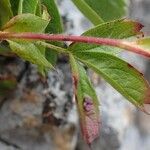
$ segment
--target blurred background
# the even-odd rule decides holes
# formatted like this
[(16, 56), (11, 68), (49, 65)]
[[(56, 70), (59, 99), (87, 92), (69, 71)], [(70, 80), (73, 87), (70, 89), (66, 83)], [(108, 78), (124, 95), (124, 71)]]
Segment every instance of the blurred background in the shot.
[[(11, 97), (11, 98), (0, 100), (0, 150), (87, 150), (89, 149), (84, 142), (81, 137), (78, 120), (78, 116), (76, 112), (76, 108), (72, 100), (73, 96), (71, 76), (69, 72), (70, 67), (67, 62), (67, 58), (64, 56), (59, 58), (57, 68), (57, 72), (53, 71), (49, 72), (48, 79), (48, 85), (45, 87), (37, 72), (37, 68), (33, 65), (25, 64), (19, 60), (11, 60), (11, 64), (8, 63), (7, 68), (16, 74), (20, 71), (22, 67), (28, 67), (28, 68), (23, 78), (20, 82), (18, 88)], [(115, 90), (102, 79), (100, 78), (89, 69), (89, 74), (97, 92), (98, 97), (101, 103), (100, 107), (102, 124), (100, 136), (92, 145), (93, 150), (150, 150), (150, 117), (139, 111), (126, 100)], [(79, 35), (91, 27), (92, 25), (79, 11), (70, 0), (57, 0), (60, 12), (63, 19), (66, 34), (70, 34)], [(145, 26), (144, 31), (148, 36), (150, 33), (150, 0), (131, 0), (127, 2), (128, 8), (127, 18), (131, 18), (141, 22)], [(150, 61), (147, 60), (137, 55), (130, 53), (124, 52), (120, 55), (123, 59), (128, 61), (145, 74), (145, 76), (150, 82)], [(50, 115), (49, 120), (43, 118), (44, 126), (41, 119), (44, 111), (49, 112)], [(4, 61), (1, 58), (0, 61)]]

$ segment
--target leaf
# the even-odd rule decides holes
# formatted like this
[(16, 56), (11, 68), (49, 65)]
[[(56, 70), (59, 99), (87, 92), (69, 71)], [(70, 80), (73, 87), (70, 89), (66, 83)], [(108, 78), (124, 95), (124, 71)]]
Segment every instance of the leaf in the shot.
[[(105, 23), (97, 26), (89, 30), (84, 33), (83, 32), (83, 36), (101, 37), (106, 38), (122, 39), (131, 37), (142, 33), (139, 31), (141, 30), (143, 26), (139, 23), (134, 21), (121, 19), (122, 20), (118, 20)], [(101, 46), (92, 44), (78, 43), (72, 43), (69, 48), (69, 50), (76, 53), (76, 52), (81, 51), (85, 51), (90, 50), (102, 52), (103, 51), (109, 53), (115, 54), (121, 51), (120, 50), (120, 49), (108, 46)]]
[(36, 14), (36, 12), (38, 8), (39, 0), (10, 0), (11, 5), (13, 12), (14, 16), (18, 15), (19, 14), (27, 13)]
[[(32, 63), (37, 64), (40, 68), (44, 68), (46, 67), (48, 69), (52, 68), (52, 65), (46, 60), (45, 55), (45, 49), (42, 47), (37, 46), (30, 42), (25, 41), (21, 40), (16, 40), (12, 41), (8, 40), (8, 41), (13, 52), (24, 59), (29, 61)], [(9, 32), (40, 32), (38, 33), (44, 32), (44, 31), (47, 26), (49, 22), (48, 20), (45, 20), (39, 17), (32, 14), (21, 14), (23, 15), (19, 15), (10, 20), (3, 28), (4, 31)]]
[(135, 45), (137, 45), (137, 46), (142, 48), (146, 50), (144, 51), (148, 51), (150, 54), (150, 38), (148, 37), (140, 39), (136, 41), (135, 40)]
[(19, 3), (20, 0), (10, 0), (11, 6), (12, 11), (14, 16), (18, 15), (18, 11)]
[(12, 16), (13, 15), (12, 12), (10, 2), (9, 0), (0, 0), (0, 27), (4, 25)]
[(38, 3), (36, 11), (36, 15), (41, 17), (42, 15), (42, 9), (41, 0), (39, 0)]
[(100, 121), (99, 110), (98, 105), (99, 105), (97, 97), (95, 91), (92, 86), (90, 81), (89, 80), (83, 67), (79, 64), (77, 62), (72, 55), (71, 57), (70, 55), (71, 67), (72, 65), (73, 78), (75, 90), (74, 89), (75, 93), (76, 101), (79, 114), (80, 122), (83, 136), (87, 144), (91, 144), (99, 135), (100, 129)]
[(83, 14), (83, 15), (89, 19), (94, 25), (96, 25), (100, 24), (104, 22), (100, 15), (97, 14), (95, 10), (94, 10), (83, 0), (72, 0), (72, 1), (78, 8)]
[(14, 53), (15, 53), (22, 58), (26, 60), (32, 62), (30, 63), (37, 64), (39, 66), (49, 69), (53, 68), (52, 66), (46, 59), (37, 46), (36, 47), (33, 43), (24, 41), (23, 43), (23, 41), (19, 42), (19, 41), (17, 42), (8, 40), (8, 41), (10, 45), (10, 47)]
[(47, 9), (43, 4), (43, 12), (41, 17), (43, 18), (41, 19), (50, 20), (51, 18), (51, 17), (47, 10)]
[(120, 18), (125, 15), (125, 9), (126, 3), (125, 5), (125, 0), (91, 0), (93, 1), (89, 0), (84, 0), (98, 15), (102, 17), (105, 21), (112, 20)]
[(22, 15), (18, 15), (13, 18), (8, 22), (4, 25), (3, 30), (3, 31), (8, 32), (17, 32), (15, 33), (24, 32), (34, 32), (38, 33), (39, 31), (39, 33), (44, 32), (44, 31), (47, 26), (49, 22), (49, 20), (45, 20), (40, 17), (36, 16), (32, 14), (20, 14)]
[(138, 107), (142, 109), (143, 105), (148, 98), (149, 101), (150, 97), (150, 87), (148, 83), (144, 78), (143, 75), (129, 64), (122, 60), (110, 54), (104, 53), (103, 52), (99, 53), (94, 52), (90, 51), (86, 52), (79, 52), (74, 55), (78, 58), (78, 59), (89, 67), (91, 68), (100, 75), (110, 84), (117, 90), (132, 103)]
[[(57, 8), (57, 6), (55, 2), (55, 0), (43, 0), (41, 1), (42, 5), (44, 5), (47, 9), (47, 10), (51, 17), (51, 20), (48, 25), (45, 32), (48, 33), (53, 33), (51, 34), (58, 33), (56, 34), (61, 33), (63, 32), (63, 27), (61, 18), (59, 12)], [(47, 60), (53, 64), (56, 64), (57, 58), (58, 53), (57, 55), (57, 53), (47, 48), (46, 51), (46, 56)], [(52, 42), (50, 43), (57, 46), (61, 46), (62, 48), (63, 44), (60, 42)]]
[(18, 10), (19, 14), (28, 13), (35, 14), (36, 12), (39, 0), (20, 0), (19, 5), (19, 6)]
[(54, 0), (42, 0), (41, 3), (42, 4), (47, 8), (47, 10), (51, 17), (51, 20), (47, 27), (46, 32), (47, 33), (59, 33), (63, 32), (62, 21), (60, 16), (56, 5)]

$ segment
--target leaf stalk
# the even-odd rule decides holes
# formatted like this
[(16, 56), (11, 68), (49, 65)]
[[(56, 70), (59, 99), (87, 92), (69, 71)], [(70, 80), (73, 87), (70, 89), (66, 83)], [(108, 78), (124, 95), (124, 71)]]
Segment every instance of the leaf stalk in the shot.
[(105, 38), (101, 38), (85, 36), (79, 36), (69, 35), (55, 34), (51, 34), (33, 33), (14, 33), (0, 32), (0, 40), (15, 39), (19, 39), (36, 40), (53, 41), (66, 41), (79, 42), (83, 43), (92, 44), (103, 45), (116, 47), (127, 50), (128, 51), (142, 55), (146, 57), (150, 57), (150, 51), (145, 50), (145, 49), (138, 46), (137, 46), (135, 42), (130, 42), (123, 40), (117, 39)]

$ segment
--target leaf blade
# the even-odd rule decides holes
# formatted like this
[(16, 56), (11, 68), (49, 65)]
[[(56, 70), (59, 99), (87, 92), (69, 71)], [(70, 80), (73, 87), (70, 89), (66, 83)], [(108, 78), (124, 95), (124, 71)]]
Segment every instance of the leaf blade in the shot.
[(116, 1), (109, 0), (105, 1), (107, 0), (83, 0), (94, 10), (95, 10), (96, 13), (102, 17), (105, 21), (112, 20), (120, 18), (125, 15), (125, 7), (126, 5), (124, 0), (114, 0)]
[(96, 25), (100, 24), (104, 22), (100, 15), (97, 14), (95, 10), (90, 7), (84, 0), (72, 0), (72, 1), (77, 7), (84, 15), (84, 16), (90, 20), (94, 25)]
[(11, 8), (11, 5), (9, 0), (1, 0), (0, 3), (0, 26), (3, 26), (13, 15)]
[(50, 69), (53, 68), (52, 66), (46, 59), (37, 46), (36, 46), (32, 43), (31, 42), (21, 41), (22, 42), (16, 41), (18, 42), (14, 41), (8, 40), (10, 47), (14, 53), (15, 53), (22, 58), (26, 60), (32, 62), (30, 63), (37, 64), (39, 66)]
[(146, 99), (150, 99), (149, 90), (150, 92), (150, 87), (148, 82), (144, 79), (143, 75), (129, 64), (122, 60), (110, 54), (102, 53), (96, 53), (91, 51), (88, 52), (80, 53), (76, 53), (75, 57), (76, 56), (78, 58), (85, 64), (91, 68), (99, 74), (110, 84), (117, 90), (132, 103), (138, 107), (140, 108), (144, 106), (143, 105)]
[[(53, 68), (51, 64), (49, 63), (45, 57), (45, 48), (43, 47), (38, 46), (31, 42), (22, 40), (6, 40), (8, 41), (13, 53), (17, 54), (17, 55), (26, 60), (29, 61), (34, 64), (37, 64), (42, 72), (43, 72), (44, 68), (49, 69)], [(44, 32), (44, 31), (47, 26), (49, 22), (49, 20), (45, 20), (40, 17), (36, 16), (32, 14), (20, 14), (22, 15), (18, 15), (11, 19), (3, 28), (4, 31), (7, 32), (14, 32), (18, 33), (23, 32), (31, 32), (40, 33)], [(34, 23), (34, 27), (33, 25)], [(43, 67), (43, 71), (42, 69)]]
[(88, 78), (84, 69), (74, 58), (71, 54), (70, 56), (70, 60), (72, 68), (73, 78), (74, 84), (74, 88), (77, 106), (79, 114), (80, 119), (80, 123), (83, 136), (87, 144), (91, 144), (95, 139), (99, 137), (100, 127), (100, 122), (99, 109), (98, 107), (99, 103), (94, 89), (89, 79)]
[[(58, 34), (63, 32), (63, 27), (61, 18), (56, 4), (55, 0), (42, 0), (41, 3), (43, 5), (47, 8), (47, 10), (51, 17), (51, 20), (48, 25), (45, 31), (47, 33), (53, 33), (51, 34), (55, 33)], [(56, 64), (57, 60), (58, 53), (55, 52), (48, 48), (46, 48), (46, 50), (45, 55), (48, 61), (54, 65)], [(63, 44), (60, 42), (51, 42), (51, 44), (58, 46), (63, 47)]]
[(15, 33), (24, 32), (33, 32), (40, 33), (44, 32), (44, 31), (47, 26), (49, 22), (49, 20), (45, 20), (40, 17), (36, 16), (32, 14), (20, 14), (22, 15), (18, 15), (13, 18), (3, 26), (3, 31), (8, 32), (17, 32)]
[[(127, 38), (141, 34), (141, 30), (143, 26), (139, 23), (134, 21), (121, 19), (122, 20), (117, 20), (105, 23), (104, 23), (93, 28), (89, 30), (82, 34), (83, 36), (87, 36), (98, 37), (107, 38), (122, 39)], [(97, 47), (99, 50), (100, 51), (104, 51), (109, 53), (113, 53), (116, 54), (116, 52), (120, 52), (120, 49), (109, 47), (111, 46), (100, 46), (91, 44), (77, 43), (72, 43), (69, 47), (68, 49), (72, 52), (75, 53), (79, 51), (84, 51), (91, 50), (96, 51)]]
[(22, 3), (23, 6), (22, 13), (28, 13), (35, 14), (36, 12), (37, 7), (38, 3), (39, 0), (23, 0), (23, 5)]

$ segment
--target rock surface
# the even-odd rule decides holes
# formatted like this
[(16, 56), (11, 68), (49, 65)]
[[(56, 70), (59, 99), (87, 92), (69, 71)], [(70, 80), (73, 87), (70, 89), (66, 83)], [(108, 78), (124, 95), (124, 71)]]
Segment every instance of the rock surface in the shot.
[[(20, 60), (18, 60), (13, 62), (8, 61), (7, 67), (9, 71), (13, 73), (15, 76), (20, 78), (18, 87), (13, 94), (4, 99), (0, 99), (0, 150), (88, 150), (88, 148), (81, 138), (81, 134), (79, 131), (78, 118), (75, 105), (72, 99), (72, 84), (69, 64), (62, 62), (57, 64), (57, 71), (50, 71), (47, 80), (43, 79), (37, 72), (36, 66), (28, 65)], [(99, 139), (96, 140), (92, 146), (93, 150), (137, 150), (135, 149), (149, 150), (150, 146), (150, 133), (149, 129), (150, 117), (138, 111), (116, 91), (102, 79), (97, 77), (93, 72), (89, 71), (89, 73), (94, 84), (101, 104), (100, 108), (102, 120), (101, 134)], [(74, 34), (79, 35), (87, 29), (92, 26), (75, 7), (70, 0), (58, 0), (59, 8), (64, 20), (65, 30), (66, 34)], [(146, 12), (150, 11), (150, 0), (132, 0), (130, 12), (130, 16), (139, 20), (146, 24), (149, 24), (150, 16), (145, 16)], [(149, 69), (146, 68), (146, 62), (141, 57), (126, 53), (122, 53), (122, 57), (138, 68), (143, 72), (147, 72), (147, 76), (150, 77)], [(0, 59), (1, 63), (6, 60)], [(25, 75), (21, 76), (23, 70)]]

